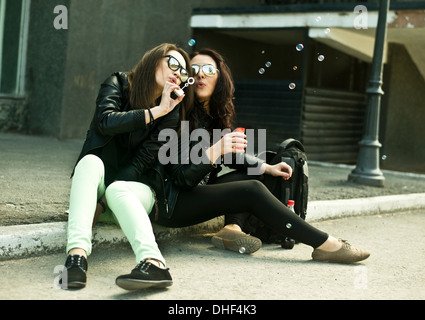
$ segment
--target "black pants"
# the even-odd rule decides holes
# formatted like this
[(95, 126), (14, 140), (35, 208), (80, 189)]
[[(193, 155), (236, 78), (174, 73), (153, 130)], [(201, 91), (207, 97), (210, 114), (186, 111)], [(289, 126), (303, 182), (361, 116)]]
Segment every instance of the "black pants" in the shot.
[[(327, 234), (315, 228), (296, 215), (284, 205), (259, 181), (253, 177), (237, 171), (219, 177), (213, 184), (201, 185), (187, 191), (180, 191), (172, 217), (168, 219), (159, 217), (158, 224), (168, 227), (184, 227), (201, 223), (222, 215), (227, 215), (226, 224), (235, 223), (240, 225), (247, 214), (252, 213), (266, 225), (279, 233), (316, 248), (325, 242), (329, 238)], [(291, 227), (287, 228), (288, 222)]]

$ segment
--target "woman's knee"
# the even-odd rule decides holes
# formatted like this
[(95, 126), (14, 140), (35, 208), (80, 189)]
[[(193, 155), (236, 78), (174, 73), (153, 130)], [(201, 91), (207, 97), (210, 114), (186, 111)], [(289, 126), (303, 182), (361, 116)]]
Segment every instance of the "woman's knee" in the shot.
[(75, 170), (78, 170), (83, 168), (85, 169), (94, 170), (98, 169), (104, 171), (104, 166), (103, 162), (98, 156), (90, 154), (89, 154), (85, 156), (77, 163)]
[(272, 194), (270, 192), (265, 185), (261, 182), (257, 180), (249, 180), (242, 183), (244, 183), (244, 187), (242, 188), (243, 192), (243, 199), (245, 199), (245, 201), (252, 200), (250, 201), (258, 202), (267, 201)]
[(129, 196), (137, 198), (140, 202), (145, 208), (148, 212), (152, 207), (155, 201), (153, 193), (149, 186), (138, 182), (128, 181), (115, 181), (106, 188), (105, 194), (106, 200), (109, 201), (109, 200), (124, 196)]
[(105, 195), (105, 196), (108, 201), (108, 198), (115, 196), (119, 193), (124, 191), (128, 191), (128, 188), (125, 181), (116, 181), (112, 183), (106, 188)]
[(248, 181), (243, 181), (245, 188), (247, 192), (252, 192), (256, 194), (260, 192), (268, 192), (268, 190), (266, 186), (261, 182), (257, 180), (246, 180)]

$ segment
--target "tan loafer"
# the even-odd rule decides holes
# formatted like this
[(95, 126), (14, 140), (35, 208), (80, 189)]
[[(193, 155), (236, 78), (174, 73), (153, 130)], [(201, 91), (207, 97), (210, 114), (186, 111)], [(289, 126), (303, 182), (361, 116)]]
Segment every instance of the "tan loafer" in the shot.
[(312, 256), (313, 260), (321, 262), (326, 262), (343, 263), (348, 264), (358, 262), (366, 259), (370, 256), (370, 252), (362, 249), (356, 248), (352, 246), (345, 240), (339, 239), (342, 244), (341, 249), (333, 252), (323, 251), (325, 250), (316, 249), (313, 251)]
[(246, 254), (250, 254), (255, 252), (260, 249), (262, 244), (261, 240), (257, 238), (243, 232), (224, 228), (221, 230), (212, 237), (212, 243), (216, 248), (224, 249)]

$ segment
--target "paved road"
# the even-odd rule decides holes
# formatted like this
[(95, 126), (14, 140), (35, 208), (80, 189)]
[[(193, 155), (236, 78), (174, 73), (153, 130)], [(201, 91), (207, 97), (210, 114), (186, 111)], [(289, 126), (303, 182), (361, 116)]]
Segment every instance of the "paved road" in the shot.
[[(261, 250), (249, 256), (216, 249), (211, 245), (209, 236), (203, 235), (180, 239), (173, 243), (165, 242), (159, 244), (166, 259), (175, 284), (167, 289), (150, 289), (142, 291), (129, 292), (121, 289), (115, 285), (115, 279), (118, 275), (129, 272), (136, 264), (132, 251), (128, 246), (105, 248), (96, 248), (89, 259), (88, 284), (86, 288), (76, 291), (58, 289), (55, 284), (58, 278), (56, 267), (64, 263), (65, 258), (64, 254), (54, 254), (46, 256), (0, 262), (0, 299), (26, 299), (57, 300), (61, 299), (168, 300), (268, 300), (313, 299), (425, 299), (425, 275), (423, 271), (425, 266), (425, 232), (425, 211), (416, 211), (396, 214), (365, 216), (323, 221), (312, 223), (317, 227), (335, 236), (349, 240), (351, 244), (368, 249), (372, 252), (371, 257), (360, 264), (352, 265), (318, 263), (311, 260), (311, 248), (300, 243), (292, 250), (283, 250), (274, 245), (264, 245)], [(168, 313), (168, 306), (157, 314), (161, 315)], [(168, 305), (175, 305), (178, 301), (172, 303), (168, 301)]]

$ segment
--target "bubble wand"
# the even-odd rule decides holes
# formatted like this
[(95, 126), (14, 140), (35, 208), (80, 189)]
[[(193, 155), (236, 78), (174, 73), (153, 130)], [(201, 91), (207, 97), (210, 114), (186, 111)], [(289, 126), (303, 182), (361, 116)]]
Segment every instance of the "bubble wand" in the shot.
[(184, 89), (190, 85), (193, 85), (195, 83), (195, 79), (193, 77), (189, 77), (187, 81), (183, 87), (179, 89), (174, 90), (174, 93), (179, 97), (184, 94), (183, 88)]

